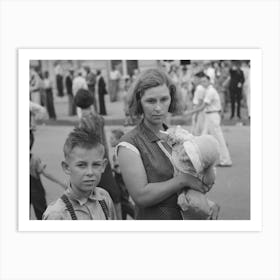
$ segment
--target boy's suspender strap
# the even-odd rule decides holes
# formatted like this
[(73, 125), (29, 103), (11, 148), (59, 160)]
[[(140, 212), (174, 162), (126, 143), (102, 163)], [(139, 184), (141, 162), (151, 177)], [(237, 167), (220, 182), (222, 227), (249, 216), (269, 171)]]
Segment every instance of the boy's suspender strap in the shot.
[(73, 207), (70, 201), (66, 195), (64, 193), (61, 197), (62, 201), (65, 203), (66, 207), (69, 212), (71, 216), (72, 220), (77, 220), (77, 216), (76, 215)]
[(107, 221), (109, 218), (109, 211), (106, 203), (105, 200), (102, 200), (98, 201), (103, 211)]
[[(62, 201), (65, 203), (66, 207), (69, 212), (71, 216), (72, 220), (77, 220), (77, 216), (76, 215), (73, 207), (70, 201), (67, 196), (68, 195), (63, 194), (61, 197)], [(109, 211), (106, 203), (105, 200), (101, 200), (99, 201), (98, 201), (104, 213), (106, 220), (110, 219), (109, 218)]]

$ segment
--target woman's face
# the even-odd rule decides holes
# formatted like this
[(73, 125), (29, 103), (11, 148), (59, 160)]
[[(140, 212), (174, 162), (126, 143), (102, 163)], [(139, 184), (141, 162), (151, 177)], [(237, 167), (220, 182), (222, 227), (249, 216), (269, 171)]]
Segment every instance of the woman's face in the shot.
[(141, 103), (144, 115), (144, 118), (151, 123), (156, 125), (157, 124), (162, 124), (165, 119), (167, 115), (169, 107), (170, 107), (171, 99), (170, 93), (168, 88), (165, 84), (160, 86), (154, 87), (146, 90), (144, 94), (141, 99)]

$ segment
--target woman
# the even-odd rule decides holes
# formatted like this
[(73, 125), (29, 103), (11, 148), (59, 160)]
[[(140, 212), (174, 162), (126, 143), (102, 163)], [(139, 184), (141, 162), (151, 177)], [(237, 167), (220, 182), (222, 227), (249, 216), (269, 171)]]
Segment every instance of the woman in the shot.
[(138, 115), (142, 115), (142, 121), (131, 131), (122, 137), (121, 141), (117, 147), (117, 154), (122, 175), (126, 186), (137, 207), (136, 212), (136, 219), (171, 220), (178, 220), (182, 219), (181, 213), (177, 203), (177, 193), (181, 191), (183, 187), (189, 187), (204, 192), (206, 188), (199, 180), (188, 174), (178, 174), (174, 177), (174, 171), (173, 166), (166, 153), (171, 153), (171, 148), (164, 142), (160, 141), (160, 130), (166, 130), (165, 120), (168, 112), (173, 113), (177, 110), (178, 106), (176, 92), (176, 88), (167, 74), (158, 69), (150, 69), (140, 73), (131, 89), (131, 101), (129, 106), (131, 113)]

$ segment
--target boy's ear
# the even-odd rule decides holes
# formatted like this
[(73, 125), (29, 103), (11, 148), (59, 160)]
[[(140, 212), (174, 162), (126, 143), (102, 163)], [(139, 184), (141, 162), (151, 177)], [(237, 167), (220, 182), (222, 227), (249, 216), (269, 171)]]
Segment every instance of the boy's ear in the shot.
[(65, 173), (65, 174), (69, 175), (70, 173), (69, 166), (67, 162), (66, 161), (62, 161), (61, 164), (62, 168)]
[(106, 167), (108, 163), (108, 161), (105, 157), (103, 160), (102, 174), (104, 172)]

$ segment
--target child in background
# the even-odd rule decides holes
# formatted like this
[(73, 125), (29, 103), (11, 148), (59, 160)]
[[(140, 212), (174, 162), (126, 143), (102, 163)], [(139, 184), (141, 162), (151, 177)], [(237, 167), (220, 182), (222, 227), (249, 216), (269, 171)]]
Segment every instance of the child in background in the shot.
[(34, 141), (34, 137), (33, 132), (30, 128), (30, 202), (33, 206), (36, 217), (38, 220), (42, 220), (42, 216), (47, 206), (46, 201), (45, 194), (45, 190), (41, 182), (40, 176), (42, 175), (46, 178), (62, 186), (65, 190), (66, 185), (61, 181), (53, 175), (49, 173), (46, 169), (46, 164), (42, 163), (39, 157), (31, 153), (31, 151)]
[[(129, 194), (125, 185), (122, 177), (117, 159), (115, 154), (113, 154), (113, 169), (115, 180), (119, 187), (121, 191), (121, 205), (122, 219), (126, 221), (127, 215), (130, 215), (133, 219), (135, 215), (134, 206), (130, 200)], [(120, 141), (121, 137), (125, 134), (124, 133), (121, 129), (113, 129), (111, 132), (111, 136), (110, 141), (111, 147), (115, 148)]]
[(62, 196), (56, 201), (48, 206), (43, 216), (43, 220), (112, 220), (116, 219), (116, 215), (113, 202), (107, 191), (101, 188), (97, 187), (101, 178), (101, 175), (104, 171), (108, 160), (104, 158), (105, 152), (104, 146), (101, 143), (99, 136), (91, 131), (83, 130), (85, 129), (75, 128), (69, 135), (64, 145), (64, 160), (62, 163), (62, 167), (66, 175), (68, 175), (70, 180), (69, 186)]

